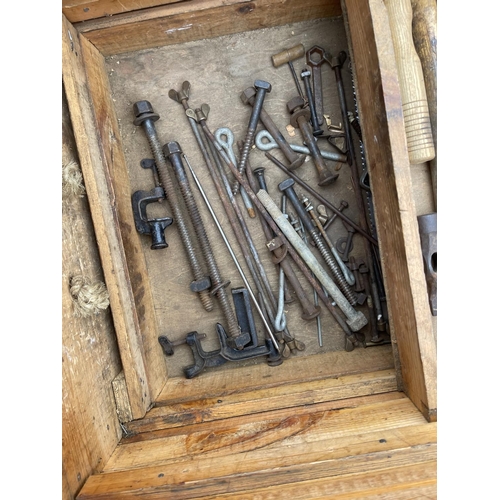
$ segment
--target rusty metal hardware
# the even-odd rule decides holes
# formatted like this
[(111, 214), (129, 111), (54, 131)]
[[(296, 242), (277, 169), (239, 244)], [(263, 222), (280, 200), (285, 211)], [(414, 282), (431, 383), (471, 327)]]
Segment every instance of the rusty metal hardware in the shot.
[[(251, 188), (248, 181), (237, 169), (230, 161), (227, 165), (235, 177), (245, 189), (257, 209), (270, 227), (283, 242), (289, 254), (310, 284), (315, 289), (323, 303), (331, 314), (340, 325), (346, 336), (346, 351), (351, 351), (357, 346), (364, 344), (364, 335), (358, 332), (354, 333), (349, 327), (345, 320), (342, 316), (324, 291), (320, 283), (309, 268), (304, 262), (299, 254), (285, 236), (256, 194)], [(283, 166), (286, 171), (287, 169)]]
[[(227, 211), (227, 203), (223, 201), (230, 222), (258, 290), (262, 295), (269, 317), (276, 317), (277, 303), (270, 285), (266, 272), (254, 243), (246, 222), (236, 201), (232, 194), (226, 174), (221, 164), (217, 161), (219, 177), (214, 173), (212, 177), (220, 196), (224, 197), (220, 183), (221, 178), (233, 211)], [(240, 183), (244, 182), (245, 189), (255, 205), (255, 194), (248, 185), (246, 178), (239, 172), (234, 164), (216, 141), (206, 122), (209, 110), (209, 105), (203, 104), (200, 109), (195, 110), (197, 118), (208, 140), (209, 144), (216, 149), (214, 156), (218, 160), (217, 152), (228, 166)], [(305, 346), (294, 338), (286, 326), (282, 333), (286, 349), (281, 353), (284, 357), (288, 356), (291, 349), (303, 350)], [(237, 221), (233, 219), (235, 214)]]
[[(331, 252), (342, 272), (347, 283), (352, 286), (355, 285), (355, 278), (349, 268), (345, 265), (337, 251), (331, 241), (314, 211), (314, 207), (307, 197), (303, 196), (302, 199), (302, 203), (304, 204), (306, 211), (309, 215), (315, 224), (324, 240)], [(358, 302), (359, 304), (359, 297)]]
[(323, 227), (328, 221), (329, 217), (325, 206), (321, 204), (320, 204), (316, 206), (316, 210), (318, 215), (318, 219), (321, 223)]
[[(195, 249), (188, 227), (185, 220), (173, 181), (169, 172), (166, 160), (163, 154), (161, 146), (154, 123), (159, 119), (159, 115), (155, 113), (153, 107), (149, 101), (144, 100), (136, 102), (133, 106), (134, 116), (135, 114), (134, 124), (143, 128), (155, 160), (156, 167), (169, 204), (192, 270), (195, 281), (206, 279), (206, 275), (203, 271), (197, 255)], [(209, 311), (213, 310), (213, 302), (208, 290), (201, 290), (198, 294), (205, 310)]]
[[(245, 170), (246, 163), (252, 146), (264, 101), (266, 94), (271, 92), (272, 88), (271, 84), (262, 80), (255, 80), (254, 86), (256, 90), (256, 94), (244, 141), (239, 163), (237, 168), (240, 174)], [(239, 184), (235, 180), (235, 184), (232, 189), (234, 195), (235, 193), (235, 188), (238, 189)]]
[(305, 68), (301, 73), (301, 77), (304, 83), (304, 86), (306, 91), (307, 99), (309, 103), (309, 107), (311, 112), (311, 123), (313, 130), (313, 135), (318, 136), (323, 134), (323, 131), (319, 124), (318, 117), (313, 96), (310, 79), (311, 77), (311, 72)]
[[(361, 177), (362, 172), (358, 165), (355, 154), (348, 113), (347, 105), (342, 77), (342, 67), (347, 59), (347, 53), (341, 50), (335, 58), (329, 54), (325, 56), (335, 73), (338, 93), (348, 152), (348, 161), (351, 171), (351, 178), (353, 182), (353, 187), (360, 216), (360, 223), (364, 230), (368, 231), (369, 224), (372, 232), (372, 236), (376, 237), (374, 225), (371, 223), (372, 217), (371, 207), (368, 200), (362, 196), (360, 184), (355, 180)], [(365, 248), (366, 264), (370, 272), (371, 277), (375, 279), (378, 289), (375, 299), (378, 300), (381, 296), (385, 296), (383, 284), (379, 270), (380, 265), (378, 251), (378, 246), (369, 246), (365, 238), (363, 243)]]
[[(176, 350), (174, 348), (181, 345), (188, 344), (185, 338), (180, 340), (170, 341), (166, 335), (158, 336), (158, 340), (162, 348), (165, 355), (172, 356)], [(202, 333), (197, 334), (198, 339), (205, 339), (207, 334)]]
[(432, 213), (423, 215), (417, 217), (423, 257), (424, 263), (424, 271), (426, 279), (430, 306), (432, 315), (437, 317), (437, 213)]
[(365, 290), (365, 286), (361, 279), (359, 271), (359, 264), (357, 260), (353, 255), (349, 259), (349, 266), (354, 275), (355, 279), (355, 291), (359, 293), (359, 292), (363, 292)]
[(296, 181), (297, 183), (318, 200), (333, 211), (339, 217), (345, 222), (365, 237), (369, 241), (378, 246), (378, 241), (374, 238), (357, 224), (344, 214), (325, 198), (321, 195), (305, 182), (298, 177), (294, 172), (290, 172), (280, 161), (268, 152), (264, 154), (269, 159), (284, 172), (290, 177)]
[(356, 294), (351, 289), (329, 249), (321, 237), (319, 231), (315, 226), (300, 201), (293, 187), (295, 183), (294, 179), (289, 178), (278, 184), (278, 189), (286, 195), (292, 204), (298, 217), (301, 219), (305, 229), (315, 243), (322, 257), (333, 275), (334, 280), (336, 284), (350, 304), (354, 306), (357, 302)]
[[(215, 131), (214, 135), (216, 139), (219, 144), (226, 152), (231, 160), (236, 166), (237, 160), (233, 150), (234, 136), (232, 132), (229, 128), (225, 127), (221, 127)], [(239, 191), (250, 218), (255, 218), (256, 214), (251, 201), (242, 186), (241, 186), (236, 182)], [(224, 137), (226, 138), (224, 141)]]
[(311, 67), (312, 71), (312, 76), (314, 96), (314, 104), (318, 118), (318, 125), (323, 125), (323, 99), (322, 84), (321, 67), (327, 60), (325, 57), (326, 53), (324, 49), (316, 45), (307, 50), (306, 59), (307, 65)]
[[(209, 106), (205, 104), (193, 111), (188, 109), (186, 112), (189, 116), (195, 117), (204, 134), (213, 157), (219, 171), (217, 172), (211, 160), (206, 162), (213, 181), (243, 255), (259, 293), (263, 296), (267, 311), (271, 317), (275, 312), (271, 312), (272, 306), (267, 295), (265, 295), (261, 280), (265, 277), (265, 272), (260, 260), (244, 218), (240, 208), (235, 199), (225, 172), (219, 159), (223, 157), (225, 162), (236, 170), (236, 174), (241, 175), (234, 164), (229, 158), (216, 140), (215, 137), (209, 129), (206, 122), (209, 111)], [(268, 286), (266, 290), (271, 297), (270, 286), (268, 282), (264, 281)], [(282, 354), (286, 357), (288, 354), (284, 351)], [(272, 334), (270, 328), (268, 333)], [(259, 272), (256, 270), (257, 265)]]
[(245, 275), (231, 246), (219, 221), (198, 178), (189, 162), (188, 158), (184, 154), (184, 158), (199, 191), (205, 203), (229, 252), (237, 269), (260, 316), (264, 324), (266, 334), (271, 340), (278, 350), (279, 346), (276, 340), (262, 309), (261, 309), (260, 305), (252, 291)]
[(360, 125), (358, 120), (354, 113), (350, 111), (348, 111), (348, 118), (351, 125), (354, 130), (358, 136), (359, 140), (362, 141), (362, 133)]
[(143, 159), (140, 163), (142, 168), (152, 170), (155, 183), (155, 188), (149, 191), (139, 190), (133, 193), (132, 198), (132, 208), (136, 230), (141, 234), (151, 235), (152, 241), (151, 249), (155, 250), (168, 247), (164, 233), (165, 229), (173, 223), (172, 217), (154, 218), (148, 218), (147, 213), (147, 206), (151, 203), (161, 203), (165, 198), (165, 194), (163, 188), (160, 183), (154, 160), (150, 159)]
[[(255, 140), (256, 147), (262, 151), (269, 151), (278, 148), (279, 146), (274, 140), (271, 134), (265, 128), (257, 133)], [(347, 156), (343, 153), (328, 151), (319, 148), (320, 155), (325, 159), (340, 162), (347, 162)], [(293, 144), (289, 144), (290, 148), (295, 152), (302, 153), (306, 155), (311, 155), (311, 151), (305, 146)], [(287, 169), (293, 170), (290, 165)]]
[[(263, 106), (260, 115), (260, 120), (264, 126), (266, 131), (274, 140), (290, 164), (287, 169), (293, 170), (301, 166), (304, 162), (306, 158), (304, 155), (299, 155), (293, 147), (286, 140), (268, 113), (265, 110)], [(256, 92), (255, 87), (250, 87), (245, 89), (240, 96), (241, 101), (245, 104), (252, 106), (254, 105)]]
[[(355, 310), (337, 286), (319, 263), (316, 258), (295, 231), (284, 215), (275, 204), (269, 195), (263, 189), (257, 193), (257, 197), (261, 202), (268, 213), (273, 219), (285, 236), (291, 245), (295, 248), (314, 275), (318, 279), (347, 318), (346, 322), (353, 332), (357, 332), (369, 322), (362, 312)], [(323, 291), (321, 288), (317, 291), (320, 296)]]
[(141, 234), (150, 235), (152, 239), (151, 249), (155, 250), (169, 247), (164, 234), (165, 229), (173, 223), (172, 217), (156, 218), (151, 219), (147, 217), (146, 208), (148, 204), (165, 199), (164, 189), (156, 186), (153, 190), (147, 191), (140, 190), (133, 193), (132, 198), (132, 208), (136, 230)]
[[(328, 220), (324, 226), (324, 229), (327, 230), (329, 226), (333, 223), (336, 218), (339, 217), (338, 213), (334, 213)], [(346, 209), (349, 205), (347, 201), (343, 200), (342, 199), (338, 208), (338, 212), (341, 212)]]
[(336, 243), (336, 247), (340, 254), (343, 261), (348, 263), (349, 259), (349, 254), (353, 248), (353, 237), (355, 232), (353, 228), (348, 225), (343, 221), (343, 223), (346, 228), (348, 232), (348, 237), (341, 237), (337, 239)]
[(384, 339), (379, 335), (383, 331), (380, 327), (384, 322), (381, 311), (379, 310), (375, 300), (374, 299), (373, 291), (376, 291), (376, 287), (369, 275), (369, 271), (364, 261), (360, 260), (358, 264), (359, 266), (359, 272), (364, 283), (364, 287), (367, 294), (367, 302), (370, 321), (371, 342), (378, 343)]
[(212, 289), (210, 293), (218, 299), (224, 316), (227, 322), (228, 326), (229, 337), (228, 341), (231, 346), (237, 349), (242, 349), (249, 341), (248, 335), (241, 331), (235, 315), (227, 296), (225, 288), (229, 285), (229, 281), (223, 281), (207, 234), (195, 199), (190, 186), (182, 161), (182, 150), (177, 142), (173, 141), (168, 143), (162, 148), (165, 155), (171, 163), (173, 169), (176, 177), (195, 232), (199, 242), (203, 256), (208, 267), (212, 285)]
[[(287, 253), (286, 249), (283, 245), (279, 245), (271, 250), (275, 258), (283, 270), (289, 282), (292, 286), (302, 306), (302, 319), (308, 321), (313, 319), (320, 315), (320, 308), (312, 303), (307, 296), (295, 273), (291, 264), (290, 258)], [(258, 188), (268, 191), (264, 175), (265, 168), (259, 167), (253, 170), (253, 173), (258, 182)], [(276, 235), (270, 229), (265, 220), (261, 219), (266, 240), (269, 244), (274, 239), (276, 239)], [(253, 190), (258, 191), (258, 189)]]
[(313, 135), (311, 126), (309, 122), (311, 113), (309, 108), (304, 107), (305, 103), (301, 97), (298, 96), (287, 102), (287, 109), (291, 115), (290, 124), (296, 128), (300, 128), (304, 141), (310, 151), (319, 176), (319, 180), (318, 185), (325, 186), (334, 182), (339, 176), (339, 174), (330, 172), (326, 164), (324, 159), (321, 155), (314, 136)]
[(193, 354), (194, 364), (184, 368), (185, 377), (190, 379), (200, 374), (204, 369), (222, 365), (228, 362), (237, 362), (263, 356), (268, 356), (268, 365), (277, 366), (283, 362), (279, 352), (270, 339), (265, 339), (265, 345), (259, 345), (247, 289), (243, 287), (231, 290), (237, 318), (241, 329), (250, 341), (241, 349), (236, 349), (229, 345), (229, 340), (223, 327), (220, 323), (216, 323), (216, 329), (221, 348), (211, 351), (204, 351), (200, 341), (201, 335), (197, 332), (191, 332), (186, 336), (185, 343), (190, 347)]
[[(302, 222), (298, 219), (293, 219), (290, 216), (290, 223), (302, 239), (307, 246), (307, 242), (308, 243), (307, 239), (307, 235), (304, 229)], [(321, 317), (319, 314), (316, 318), (317, 333), (318, 343), (320, 347), (323, 347), (322, 330), (322, 326)], [(313, 289), (314, 305), (319, 308), (318, 295), (315, 289)], [(326, 292), (323, 288), (323, 291), (326, 295)]]

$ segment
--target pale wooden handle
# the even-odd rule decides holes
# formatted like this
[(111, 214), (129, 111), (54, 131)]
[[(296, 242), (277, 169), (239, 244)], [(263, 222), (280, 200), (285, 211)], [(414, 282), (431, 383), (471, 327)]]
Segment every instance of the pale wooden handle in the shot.
[(385, 0), (392, 35), (402, 99), (403, 111), (410, 164), (417, 164), (432, 160), (435, 156), (435, 152), (424, 79), (420, 60), (414, 46), (412, 32), (412, 9), (410, 0)]

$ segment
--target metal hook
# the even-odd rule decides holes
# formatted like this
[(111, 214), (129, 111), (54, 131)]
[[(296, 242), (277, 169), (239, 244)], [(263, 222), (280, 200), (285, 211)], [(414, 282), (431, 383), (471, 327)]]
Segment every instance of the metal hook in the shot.
[[(238, 164), (236, 157), (233, 150), (234, 139), (234, 135), (230, 129), (226, 127), (221, 127), (215, 131), (214, 135), (217, 142), (227, 153), (231, 161), (234, 165)], [(240, 192), (244, 204), (250, 217), (253, 218), (255, 217), (255, 211), (253, 207), (252, 203), (248, 195), (242, 186), (240, 186)], [(225, 135), (226, 140), (222, 139)]]

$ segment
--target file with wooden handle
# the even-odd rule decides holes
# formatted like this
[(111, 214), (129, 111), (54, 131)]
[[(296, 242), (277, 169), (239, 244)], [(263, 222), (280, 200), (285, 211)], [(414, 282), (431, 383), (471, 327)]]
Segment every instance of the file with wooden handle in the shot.
[(432, 160), (435, 156), (435, 151), (424, 79), (421, 63), (413, 42), (412, 27), (412, 11), (411, 0), (385, 0), (392, 36), (402, 100), (403, 111), (410, 164), (418, 164)]

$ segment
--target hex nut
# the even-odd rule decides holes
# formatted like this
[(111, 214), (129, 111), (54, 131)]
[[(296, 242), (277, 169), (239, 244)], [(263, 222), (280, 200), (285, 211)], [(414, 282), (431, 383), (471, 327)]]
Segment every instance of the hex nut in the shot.
[(163, 152), (165, 156), (169, 156), (177, 153), (181, 155), (182, 151), (179, 144), (175, 141), (172, 141), (167, 143), (167, 144), (163, 146)]
[(133, 106), (134, 111), (134, 115), (137, 117), (142, 114), (147, 113), (154, 113), (154, 110), (150, 102), (146, 100), (141, 100), (143, 101), (137, 101)]
[(305, 102), (303, 98), (299, 96), (297, 96), (288, 101), (287, 104), (287, 108), (290, 114), (292, 114), (293, 113), (295, 109), (303, 107), (305, 104)]
[(142, 124), (146, 119), (150, 119), (156, 122), (159, 118), (159, 114), (155, 113), (153, 107), (149, 101), (144, 100), (134, 103), (133, 108), (134, 114), (136, 118), (133, 123), (136, 125)]
[(246, 104), (253, 106), (253, 104), (255, 100), (256, 91), (254, 87), (249, 87), (243, 91), (240, 95), (240, 98), (243, 103)]

